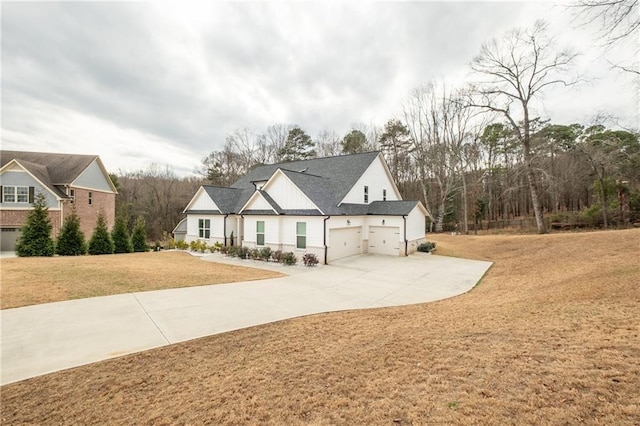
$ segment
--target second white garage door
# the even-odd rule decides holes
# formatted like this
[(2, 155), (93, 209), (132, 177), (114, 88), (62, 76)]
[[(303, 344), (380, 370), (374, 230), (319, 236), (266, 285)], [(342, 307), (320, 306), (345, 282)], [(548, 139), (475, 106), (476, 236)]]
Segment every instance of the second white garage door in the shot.
[(330, 229), (329, 236), (328, 262), (330, 262), (345, 257), (362, 253), (362, 227), (349, 227), (347, 228), (342, 228)]
[(400, 239), (398, 227), (375, 227), (371, 226), (369, 229), (369, 253), (392, 255), (399, 256), (399, 251)]

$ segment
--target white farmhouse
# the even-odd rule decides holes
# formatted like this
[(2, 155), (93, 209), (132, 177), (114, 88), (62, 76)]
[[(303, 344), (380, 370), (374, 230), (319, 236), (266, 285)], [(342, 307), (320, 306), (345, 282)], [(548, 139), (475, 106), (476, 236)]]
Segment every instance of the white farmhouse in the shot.
[(183, 212), (187, 215), (185, 241), (201, 240), (211, 244), (218, 242), (226, 246), (240, 245), (252, 248), (269, 246), (274, 250), (292, 251), (299, 257), (305, 253), (314, 253), (324, 264), (354, 254), (371, 253), (404, 256), (415, 251), (420, 243), (425, 241), (425, 207), (418, 201), (403, 201), (381, 152), (365, 153), (258, 166), (229, 187), (201, 186)]

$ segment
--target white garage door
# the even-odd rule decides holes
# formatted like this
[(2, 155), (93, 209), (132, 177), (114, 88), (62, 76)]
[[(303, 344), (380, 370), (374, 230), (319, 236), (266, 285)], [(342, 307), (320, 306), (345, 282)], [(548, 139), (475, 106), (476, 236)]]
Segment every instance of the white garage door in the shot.
[(2, 228), (0, 236), (0, 251), (15, 251), (15, 246), (21, 234), (20, 229), (16, 228)]
[(362, 227), (349, 227), (347, 228), (342, 228), (330, 229), (329, 234), (328, 261), (330, 262), (345, 257), (357, 254), (361, 254), (362, 250), (361, 246), (362, 242)]
[(399, 256), (399, 251), (400, 239), (398, 227), (375, 227), (371, 226), (369, 229), (369, 253), (392, 255)]

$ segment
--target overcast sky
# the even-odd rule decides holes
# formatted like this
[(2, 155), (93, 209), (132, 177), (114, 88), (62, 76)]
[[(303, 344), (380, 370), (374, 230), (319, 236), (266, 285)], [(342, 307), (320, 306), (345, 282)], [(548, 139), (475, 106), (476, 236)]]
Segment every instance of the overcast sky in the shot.
[(639, 128), (638, 98), (631, 75), (612, 70), (607, 61), (627, 59), (635, 54), (628, 44), (604, 51), (594, 36), (594, 27), (579, 27), (565, 4), (533, 2), (358, 2), (352, 3), (328, 2), (191, 2), (137, 3), (119, 2), (1, 3), (2, 57), (2, 149), (98, 154), (110, 172), (123, 172), (146, 168), (150, 164), (169, 165), (180, 175), (190, 175), (207, 153), (221, 148), (228, 133), (244, 126), (261, 133), (268, 125), (284, 123), (298, 124), (314, 138), (323, 128), (345, 135), (354, 123), (382, 124), (398, 114), (411, 90), (437, 77), (460, 82), (468, 76), (470, 62), (483, 43), (515, 27), (531, 26), (536, 19), (546, 19), (559, 44), (571, 46), (582, 54), (575, 65), (587, 82), (568, 89), (556, 87), (545, 94), (544, 105), (536, 114), (558, 123), (587, 122), (601, 111), (619, 117), (621, 126)]

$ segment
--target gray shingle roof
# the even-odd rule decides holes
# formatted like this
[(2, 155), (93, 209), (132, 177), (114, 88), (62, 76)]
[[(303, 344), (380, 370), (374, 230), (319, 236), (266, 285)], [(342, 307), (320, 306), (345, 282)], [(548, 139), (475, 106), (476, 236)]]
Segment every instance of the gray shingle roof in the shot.
[(34, 176), (61, 198), (67, 198), (67, 196), (61, 187), (73, 183), (92, 162), (100, 157), (93, 155), (68, 154), (37, 152), (14, 151), (0, 150), (0, 167), (4, 167), (6, 164), (15, 159)]
[(274, 209), (276, 213), (270, 210), (245, 210), (242, 214), (255, 215), (271, 215), (275, 214), (298, 215), (406, 215), (416, 206), (417, 201), (375, 201), (368, 205), (362, 204), (346, 204), (338, 205), (380, 153), (378, 152), (367, 153), (330, 157), (260, 166), (256, 167), (228, 188), (204, 186), (205, 190), (218, 206), (224, 214), (238, 213), (256, 190), (254, 182), (266, 181), (279, 169), (299, 188), (303, 191), (320, 210), (284, 210), (264, 191), (260, 190), (261, 194)]

